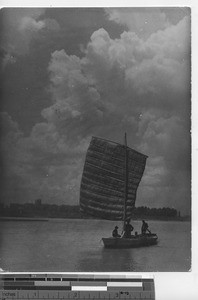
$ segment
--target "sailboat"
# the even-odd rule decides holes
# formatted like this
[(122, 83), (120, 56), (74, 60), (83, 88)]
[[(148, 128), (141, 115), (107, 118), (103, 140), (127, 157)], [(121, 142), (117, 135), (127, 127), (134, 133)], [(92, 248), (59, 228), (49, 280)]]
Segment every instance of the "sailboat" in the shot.
[[(84, 213), (100, 219), (104, 219), (114, 221), (123, 220), (123, 233), (125, 230), (126, 222), (131, 220), (133, 210), (135, 205), (137, 189), (142, 178), (146, 163), (147, 156), (127, 146), (127, 136), (125, 132), (125, 141), (123, 145), (119, 143), (98, 137), (92, 137), (90, 144), (87, 151), (81, 182), (80, 193), (80, 210)], [(157, 235), (154, 233), (136, 234), (127, 239), (124, 235), (117, 237), (103, 237), (102, 239), (104, 247), (111, 248), (142, 247), (156, 244), (158, 239)]]

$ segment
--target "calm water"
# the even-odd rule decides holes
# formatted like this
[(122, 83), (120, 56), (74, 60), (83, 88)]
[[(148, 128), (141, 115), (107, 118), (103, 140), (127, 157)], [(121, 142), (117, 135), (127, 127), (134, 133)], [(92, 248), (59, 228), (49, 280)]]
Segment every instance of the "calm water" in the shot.
[[(159, 238), (158, 245), (148, 247), (129, 249), (104, 249), (100, 238), (110, 236), (113, 227), (117, 224), (121, 229), (121, 224), (107, 221), (89, 220), (56, 220), (58, 219), (47, 222), (27, 221), (29, 222), (20, 221), (0, 222), (0, 267), (6, 271), (68, 271), (66, 272), (75, 271), (81, 272), (92, 271), (100, 272), (109, 271), (131, 271), (140, 272), (145, 271), (149, 272), (162, 271), (188, 271), (191, 266), (191, 228), (189, 222), (177, 222), (149, 221), (149, 226), (152, 231), (157, 233)], [(137, 221), (132, 223), (134, 227), (138, 232), (142, 223)]]

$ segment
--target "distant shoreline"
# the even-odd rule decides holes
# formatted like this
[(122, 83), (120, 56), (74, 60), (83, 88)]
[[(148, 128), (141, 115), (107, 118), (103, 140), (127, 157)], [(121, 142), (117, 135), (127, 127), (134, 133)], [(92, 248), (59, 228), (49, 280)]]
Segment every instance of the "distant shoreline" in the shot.
[[(17, 203), (12, 203), (8, 206), (4, 205), (0, 205), (0, 221), (6, 221), (4, 220), (13, 221), (21, 221), (19, 220), (28, 221), (45, 221), (57, 219), (96, 219), (100, 220), (103, 215), (99, 215), (97, 219), (93, 216), (86, 214), (86, 212), (82, 212), (79, 205), (68, 205), (44, 204), (41, 199), (37, 199), (34, 203), (25, 203), (21, 204)], [(191, 221), (191, 215), (185, 215), (181, 216), (180, 212), (173, 208), (166, 207), (160, 208), (151, 208), (144, 206), (135, 207), (131, 215), (132, 220), (151, 220), (174, 221)]]
[[(90, 217), (84, 218), (68, 218), (70, 217), (64, 218), (60, 218), (56, 217), (52, 218), (48, 218), (30, 217), (0, 217), (0, 222), (7, 221), (28, 221), (26, 222), (30, 221), (47, 222), (51, 220), (66, 220), (70, 219), (85, 220), (101, 220), (103, 219), (89, 218)], [(135, 218), (131, 220), (134, 221), (140, 221), (143, 219), (144, 219), (148, 221), (176, 221), (185, 222), (189, 222), (192, 220), (188, 217), (168, 218), (150, 218), (143, 216), (145, 217)], [(116, 222), (115, 220), (114, 222)]]
[(27, 217), (0, 217), (0, 221), (38, 221), (45, 222), (49, 221), (49, 218), (33, 218), (29, 217), (31, 218)]

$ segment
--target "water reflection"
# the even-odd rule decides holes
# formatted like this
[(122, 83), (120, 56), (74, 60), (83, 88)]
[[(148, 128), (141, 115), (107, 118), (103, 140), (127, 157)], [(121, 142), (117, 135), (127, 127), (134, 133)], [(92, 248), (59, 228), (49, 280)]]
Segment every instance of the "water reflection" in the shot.
[(78, 259), (77, 264), (77, 269), (80, 271), (90, 271), (95, 272), (100, 271), (108, 272), (129, 271), (133, 271), (137, 270), (137, 265), (134, 260), (133, 257), (133, 249), (111, 249), (101, 248), (101, 249), (96, 252), (97, 251), (89, 251), (83, 252), (83, 255)]
[(0, 268), (11, 271), (55, 271), (60, 272), (64, 271), (71, 272), (77, 271), (86, 272), (120, 272), (133, 271), (137, 272), (176, 271), (187, 271), (190, 269), (191, 255), (191, 237), (190, 232), (191, 228), (190, 223), (180, 222), (149, 222), (153, 229), (157, 228), (157, 232), (159, 237), (159, 244), (154, 246), (130, 249), (106, 249), (100, 241), (101, 237), (108, 236), (112, 229), (112, 222), (102, 222), (95, 220), (63, 220), (65, 221), (39, 223), (33, 222), (6, 222), (0, 229), (0, 235), (1, 239), (0, 248)]

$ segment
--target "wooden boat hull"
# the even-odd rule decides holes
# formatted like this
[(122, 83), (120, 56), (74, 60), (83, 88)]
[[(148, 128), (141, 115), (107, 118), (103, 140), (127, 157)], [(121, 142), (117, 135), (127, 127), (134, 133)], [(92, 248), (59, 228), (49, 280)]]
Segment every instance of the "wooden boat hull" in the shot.
[(134, 236), (130, 238), (125, 238), (121, 237), (116, 238), (112, 237), (106, 238), (102, 238), (103, 243), (105, 248), (132, 248), (149, 246), (157, 244), (157, 242), (158, 238), (156, 234), (144, 234), (146, 235), (142, 235)]

